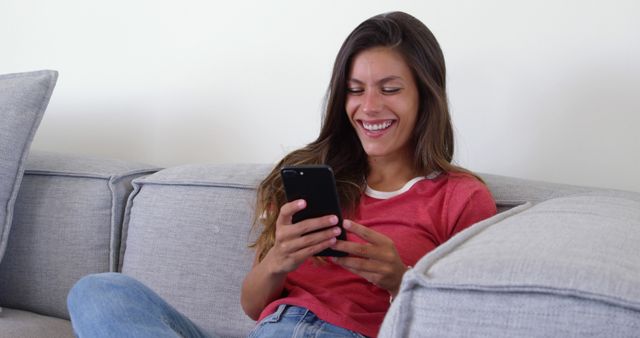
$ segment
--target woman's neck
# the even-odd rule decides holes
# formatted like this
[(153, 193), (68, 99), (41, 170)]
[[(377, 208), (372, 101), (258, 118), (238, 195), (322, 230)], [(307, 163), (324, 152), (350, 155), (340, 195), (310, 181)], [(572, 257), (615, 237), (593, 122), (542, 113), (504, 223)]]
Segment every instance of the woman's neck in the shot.
[(410, 180), (418, 176), (413, 167), (412, 162), (408, 154), (401, 157), (399, 153), (398, 156), (390, 157), (368, 157), (369, 167), (369, 172), (367, 178), (367, 183), (372, 189), (380, 191), (394, 191), (400, 189)]

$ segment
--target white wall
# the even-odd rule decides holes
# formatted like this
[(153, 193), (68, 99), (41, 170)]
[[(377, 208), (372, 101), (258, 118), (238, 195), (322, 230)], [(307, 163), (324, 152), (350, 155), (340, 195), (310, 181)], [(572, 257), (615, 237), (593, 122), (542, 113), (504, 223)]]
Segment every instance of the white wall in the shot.
[(634, 1), (317, 1), (162, 1), (126, 0), (100, 1), (72, 0), (1, 0), (0, 5), (0, 74), (46, 68), (60, 71), (58, 85), (33, 145), (35, 149), (121, 158), (168, 166), (192, 162), (274, 162), (286, 152), (313, 140), (319, 129), (321, 104), (335, 54), (347, 34), (360, 22), (375, 14), (397, 9), (407, 11), (425, 22), (439, 39), (447, 60), (450, 99), (458, 143), (457, 163), (476, 171), (543, 180), (640, 191), (640, 140), (637, 130), (640, 125), (640, 2)]

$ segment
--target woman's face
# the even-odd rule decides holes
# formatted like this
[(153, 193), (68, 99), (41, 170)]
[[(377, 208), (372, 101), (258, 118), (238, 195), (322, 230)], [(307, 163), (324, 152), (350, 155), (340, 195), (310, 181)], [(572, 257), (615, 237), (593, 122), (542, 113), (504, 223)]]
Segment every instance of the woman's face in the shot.
[(351, 68), (347, 78), (347, 86), (346, 111), (351, 122), (356, 131), (364, 150), (370, 159), (374, 157), (391, 158), (410, 155), (412, 148), (409, 141), (416, 122), (419, 104), (419, 96), (416, 84), (411, 71), (400, 54), (392, 49), (383, 47), (376, 47), (359, 52), (353, 59)]

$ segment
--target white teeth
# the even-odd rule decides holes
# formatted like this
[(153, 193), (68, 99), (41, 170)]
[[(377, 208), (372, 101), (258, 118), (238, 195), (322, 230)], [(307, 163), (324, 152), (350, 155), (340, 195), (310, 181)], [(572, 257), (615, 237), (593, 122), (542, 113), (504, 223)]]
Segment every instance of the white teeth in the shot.
[(376, 131), (385, 129), (389, 127), (392, 123), (392, 122), (393, 121), (389, 120), (382, 123), (376, 124), (374, 124), (368, 123), (363, 121), (362, 124), (365, 129), (371, 131)]

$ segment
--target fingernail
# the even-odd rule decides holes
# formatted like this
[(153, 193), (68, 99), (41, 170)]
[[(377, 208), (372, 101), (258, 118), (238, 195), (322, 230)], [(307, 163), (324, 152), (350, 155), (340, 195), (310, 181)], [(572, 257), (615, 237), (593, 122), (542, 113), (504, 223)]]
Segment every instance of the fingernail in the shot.
[(341, 233), (341, 229), (338, 227), (334, 228), (334, 231), (333, 231), (335, 235), (339, 235)]
[(338, 217), (334, 216), (331, 216), (330, 219), (331, 225), (336, 225), (338, 222)]
[(343, 223), (343, 227), (347, 229), (348, 229), (352, 226), (351, 225), (350, 221), (344, 220)]
[(304, 207), (305, 203), (305, 201), (304, 200), (300, 200), (297, 202), (297, 206), (301, 208)]

